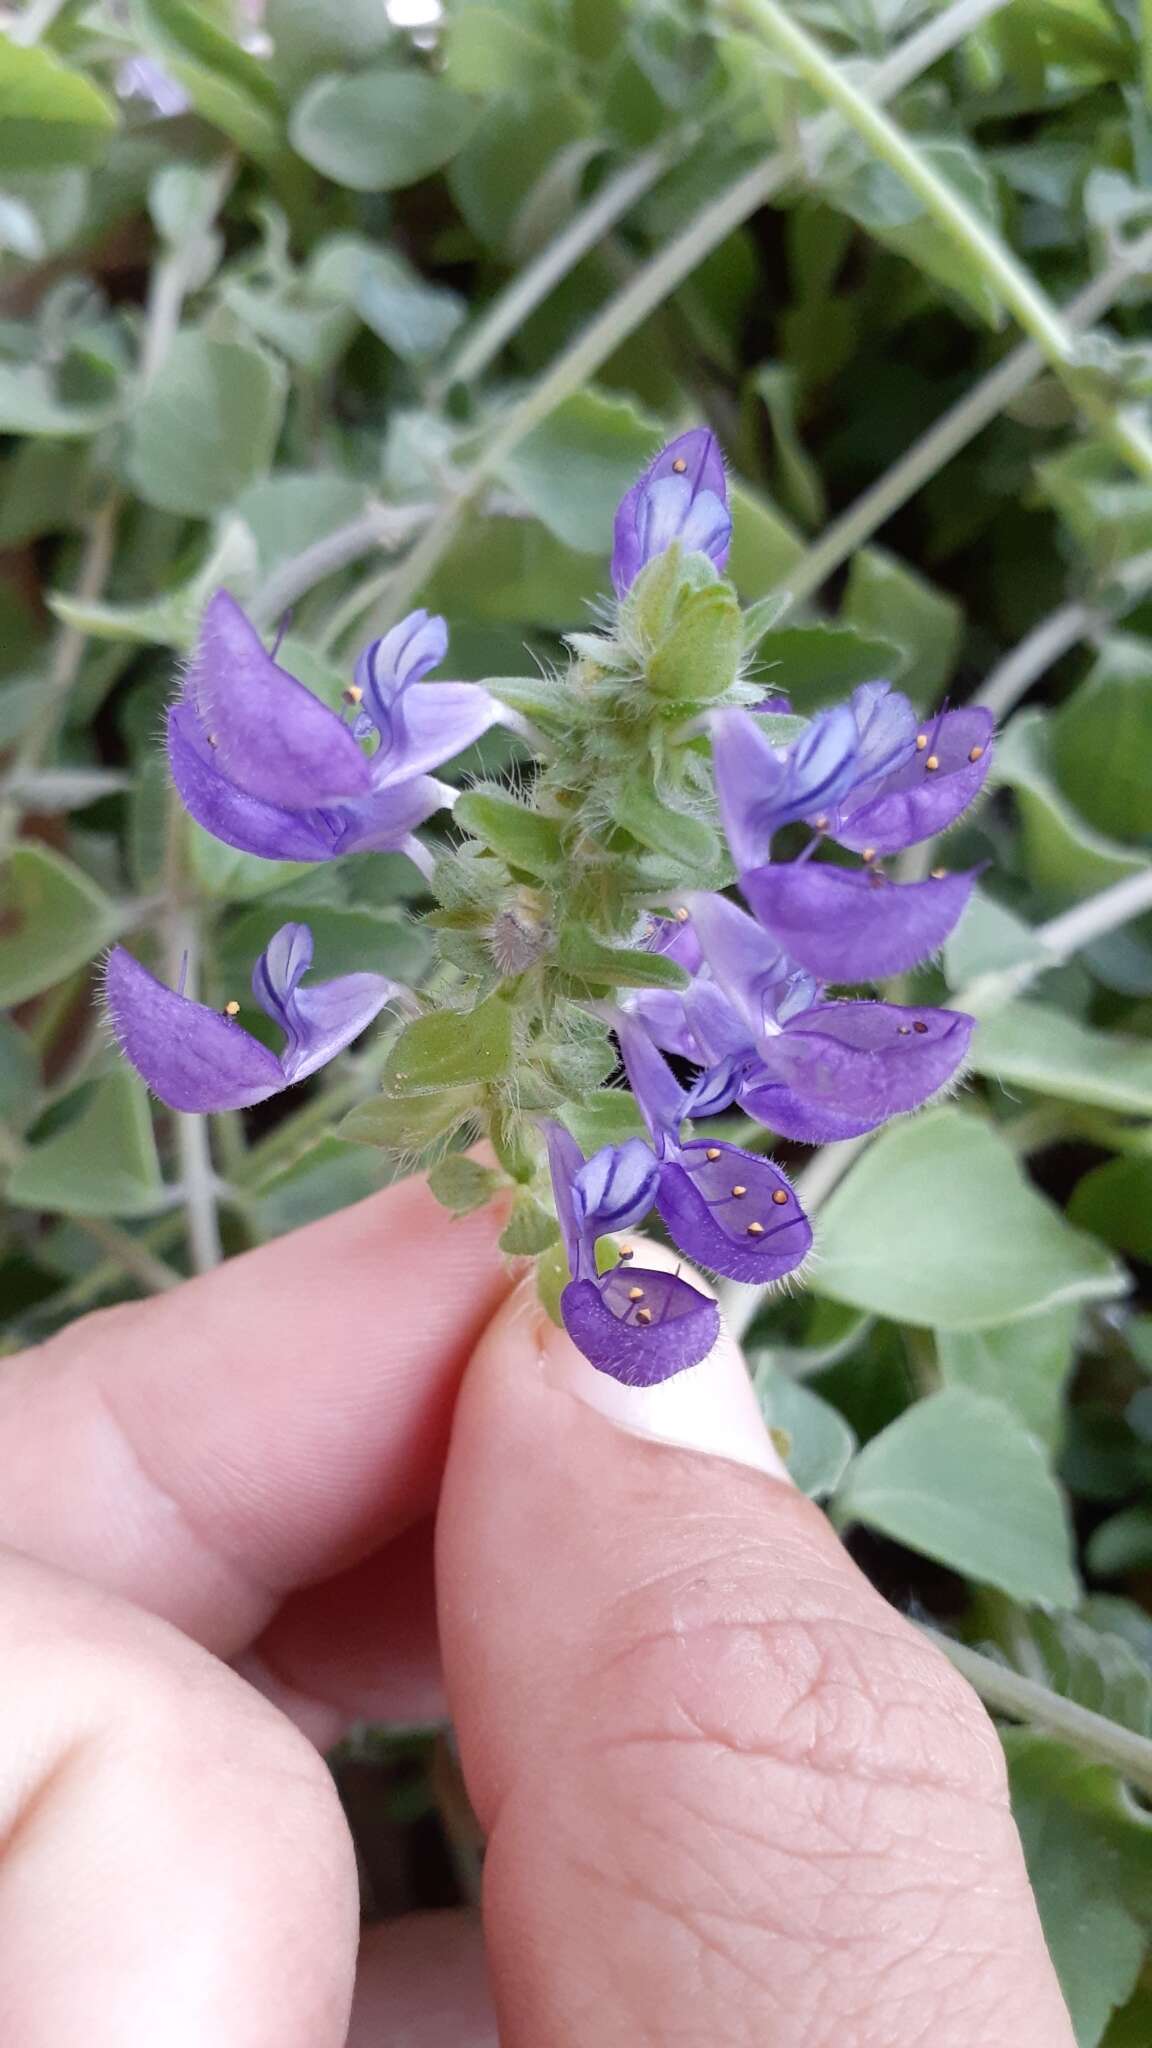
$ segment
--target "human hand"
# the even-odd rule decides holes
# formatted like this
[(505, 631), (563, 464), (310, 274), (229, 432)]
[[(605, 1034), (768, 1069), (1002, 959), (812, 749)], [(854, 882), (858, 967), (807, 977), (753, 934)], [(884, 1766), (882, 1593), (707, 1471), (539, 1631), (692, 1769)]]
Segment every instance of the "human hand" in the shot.
[(472, 1800), (489, 1839), (485, 1883), (489, 1969), (504, 2048), (920, 2048), (1067, 2048), (1072, 2038), (1028, 1889), (993, 1728), (953, 1670), (870, 1588), (815, 1509), (785, 1482), (732, 1348), (655, 1392), (632, 1395), (592, 1372), (501, 1268), (490, 1211), (452, 1222), (411, 1182), (160, 1298), (88, 1318), (43, 1348), (0, 1365), (0, 2041), (18, 2048), (482, 2048), (498, 2039), (471, 1922), (448, 1913), (378, 1929), (366, 1939), (350, 2034), (358, 1891), (350, 1842), (318, 1750), (354, 1721), (442, 1712), (433, 1594), (432, 1513), (444, 1675)]

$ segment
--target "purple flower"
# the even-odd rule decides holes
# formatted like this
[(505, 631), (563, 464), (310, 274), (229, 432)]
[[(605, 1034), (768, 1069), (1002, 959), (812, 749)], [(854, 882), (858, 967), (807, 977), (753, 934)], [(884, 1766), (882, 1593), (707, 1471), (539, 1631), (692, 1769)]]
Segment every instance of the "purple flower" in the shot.
[[(268, 655), (254, 626), (227, 592), (221, 590), (210, 601), (181, 696), (169, 712), (167, 753), (181, 799), (195, 820), (226, 843), (266, 858), (317, 861), (352, 852), (402, 849), (426, 867), (425, 853), (411, 835), (433, 812), (453, 802), (456, 793), (424, 772), (467, 747), (502, 716), (502, 707), (478, 684), (424, 684), (423, 675), (444, 657), (448, 640), (444, 622), (418, 610), (363, 653), (352, 694), (360, 709), (351, 728)], [(377, 733), (377, 751), (366, 755), (358, 740)]]
[(635, 1266), (629, 1256), (604, 1275), (597, 1272), (595, 1250), (598, 1237), (639, 1223), (651, 1209), (660, 1168), (652, 1152), (641, 1140), (603, 1149), (586, 1162), (576, 1142), (561, 1125), (549, 1123), (546, 1132), (556, 1205), (572, 1278), (561, 1294), (561, 1312), (568, 1335), (593, 1365), (626, 1385), (652, 1386), (698, 1363), (713, 1347), (720, 1332), (716, 1303), (674, 1274)]
[(721, 573), (727, 562), (732, 527), (723, 459), (717, 440), (707, 428), (695, 428), (666, 445), (620, 503), (615, 519), (612, 558), (612, 579), (617, 595), (623, 598), (645, 565), (678, 540), (685, 551), (706, 554)]
[(982, 708), (974, 706), (946, 712), (917, 732), (912, 753), (878, 776), (855, 786), (843, 801), (833, 806), (823, 828), (843, 846), (881, 856), (891, 854), (943, 832), (966, 810), (982, 788), (992, 762), (994, 715)]
[(400, 985), (374, 972), (353, 973), (307, 988), (301, 985), (312, 961), (313, 941), (307, 925), (289, 922), (276, 933), (254, 967), (251, 989), (258, 1005), (285, 1033), (286, 1044), (279, 1057), (235, 1021), (235, 1004), (222, 1013), (164, 986), (121, 946), (114, 948), (107, 960), (105, 990), (111, 1024), (121, 1049), (155, 1094), (171, 1108), (198, 1113), (244, 1108), (262, 1101), (314, 1073), (350, 1044), (388, 1003), (406, 994)]
[[(703, 1074), (687, 1095), (686, 1114), (713, 1114), (733, 1101), (784, 1137), (815, 1144), (863, 1134), (892, 1117), (919, 1107), (951, 1082), (967, 1051), (974, 1021), (963, 1013), (882, 1003), (823, 1000), (819, 983), (795, 965), (745, 911), (717, 895), (698, 895), (691, 898), (692, 920), (706, 965), (679, 997), (648, 991), (629, 1000), (630, 1017), (660, 1046), (699, 1065)], [(656, 1076), (648, 1071), (639, 1090), (658, 1102)]]
[(116, 72), (115, 87), (117, 95), (121, 100), (140, 99), (147, 102), (161, 118), (172, 118), (189, 110), (191, 102), (182, 85), (161, 65), (149, 57), (138, 55), (123, 59)]
[(709, 1114), (709, 1106), (682, 1089), (650, 1037), (629, 1017), (618, 1012), (614, 1020), (622, 1058), (632, 1091), (650, 1129), (660, 1166), (654, 1201), (675, 1243), (698, 1263), (727, 1278), (763, 1285), (776, 1283), (802, 1263), (812, 1246), (812, 1230), (786, 1176), (772, 1161), (725, 1142), (692, 1139), (681, 1143), (681, 1126), (690, 1105), (696, 1114)]
[(872, 786), (914, 756), (916, 748), (916, 715), (909, 701), (884, 683), (859, 685), (848, 702), (817, 715), (790, 746), (774, 746), (750, 713), (731, 709), (716, 712), (711, 722), (714, 769), (720, 812), (734, 860), (740, 871), (759, 866), (769, 857), (772, 835), (789, 823), (806, 820), (827, 831), (834, 808), (842, 805), (860, 785)]
[(787, 864), (770, 864), (740, 875), (740, 887), (763, 930), (797, 965), (823, 982), (849, 984), (874, 981), (909, 970), (938, 952), (966, 909), (979, 869), (953, 873), (940, 870), (922, 882), (894, 883), (878, 868), (851, 869), (813, 861), (797, 861)]

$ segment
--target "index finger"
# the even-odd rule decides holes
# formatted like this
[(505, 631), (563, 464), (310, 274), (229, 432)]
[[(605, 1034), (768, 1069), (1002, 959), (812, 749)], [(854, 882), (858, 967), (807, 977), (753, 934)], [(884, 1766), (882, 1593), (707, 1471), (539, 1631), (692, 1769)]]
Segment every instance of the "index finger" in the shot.
[(502, 1220), (497, 1208), (452, 1220), (418, 1180), (410, 1180), (245, 1256), (167, 1295), (90, 1316), (41, 1347), (0, 1363), (0, 1542), (91, 1578), (173, 1621), (224, 1656), (237, 1651), (263, 1627), (285, 1592), (351, 1564), (430, 1511), (438, 1486), (456, 1384), (470, 1351), (512, 1280), (496, 1242)]

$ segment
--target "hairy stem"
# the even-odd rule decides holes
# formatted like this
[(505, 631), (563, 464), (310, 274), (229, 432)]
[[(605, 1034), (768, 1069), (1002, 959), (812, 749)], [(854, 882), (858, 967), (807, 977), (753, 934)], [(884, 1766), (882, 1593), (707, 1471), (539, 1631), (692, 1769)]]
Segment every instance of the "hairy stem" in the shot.
[(1076, 374), (1076, 336), (1064, 317), (1005, 244), (882, 109), (874, 95), (861, 89), (777, 0), (732, 0), (732, 12), (759, 30), (813, 88), (917, 194), (929, 215), (975, 266), (991, 291), (1013, 314), (1072, 393), (1073, 398), (1111, 448), (1140, 477), (1152, 480), (1152, 435), (1134, 411), (1113, 406)]
[[(1035, 342), (1022, 343), (938, 419), (873, 486), (864, 492), (820, 537), (790, 572), (779, 594), (787, 596), (789, 610), (816, 592), (843, 563), (1032, 383), (1045, 367), (1045, 354)], [(1062, 317), (1069, 330), (1082, 331), (1109, 309), (1134, 277), (1152, 266), (1152, 238), (1150, 234), (1124, 253), (1062, 308)]]
[(1024, 1676), (930, 1627), (923, 1631), (971, 1685), (985, 1703), (998, 1712), (1040, 1728), (1060, 1738), (1094, 1762), (1118, 1770), (1127, 1781), (1152, 1794), (1152, 1740), (1052, 1691), (1038, 1680)]
[[(798, 161), (815, 164), (843, 130), (840, 116), (832, 111), (801, 125), (796, 149), (778, 150), (706, 204), (677, 236), (647, 262), (574, 339), (537, 383), (497, 423), (491, 440), (417, 548), (419, 578), (426, 580), (447, 554), (456, 533), (462, 509), (476, 497), (509, 454), (568, 397), (584, 386), (632, 333), (697, 269), (710, 252), (783, 189), (796, 172)], [(979, 24), (1007, 4), (1007, 0), (956, 0), (871, 69), (865, 88), (877, 103), (895, 96), (961, 42)], [(384, 631), (420, 584), (415, 573), (405, 573), (401, 584), (389, 574), (376, 577), (351, 596), (327, 637), (336, 646), (364, 613), (372, 610), (372, 632)]]

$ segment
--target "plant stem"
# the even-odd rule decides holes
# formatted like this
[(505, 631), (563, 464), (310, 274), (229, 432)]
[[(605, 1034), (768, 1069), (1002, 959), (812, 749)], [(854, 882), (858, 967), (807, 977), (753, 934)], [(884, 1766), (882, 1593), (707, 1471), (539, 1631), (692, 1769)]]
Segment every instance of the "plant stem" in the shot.
[[(217, 1183), (211, 1155), (208, 1121), (203, 1115), (173, 1111), (189, 1259), (196, 1274), (207, 1272), (220, 1263), (222, 1255), (216, 1200)], [(200, 940), (199, 917), (194, 905), (180, 904), (179, 893), (185, 823), (174, 793), (170, 799), (169, 876), (172, 904), (167, 929), (168, 980), (195, 998), (198, 978)]]
[(1034, 1679), (1022, 1675), (928, 1626), (923, 1632), (971, 1685), (985, 1703), (999, 1712), (1052, 1733), (1098, 1764), (1117, 1770), (1130, 1783), (1152, 1794), (1152, 1741), (1094, 1711), (1061, 1696)]
[(553, 289), (673, 163), (686, 138), (669, 140), (642, 153), (618, 172), (543, 250), (509, 282), (469, 333), (432, 388), (430, 395), (436, 401), (455, 384), (474, 382)]
[(66, 0), (31, 0), (25, 10), (6, 30), (9, 40), (20, 47), (31, 47), (40, 41), (48, 32), (66, 4)]
[[(628, 337), (670, 296), (723, 240), (778, 193), (797, 172), (797, 149), (778, 150), (738, 179), (694, 216), (684, 229), (642, 267), (573, 340), (534, 387), (497, 422), (492, 439), (419, 545), (419, 576), (427, 580), (450, 549), (462, 513), (518, 444), (568, 397), (585, 385)], [(950, 51), (979, 24), (1007, 4), (1007, 0), (955, 0), (876, 65), (867, 76), (867, 90), (878, 103), (895, 96)], [(372, 616), (372, 631), (384, 631), (409, 594), (421, 587), (414, 574), (406, 574), (400, 587), (387, 575), (376, 577), (351, 596), (327, 634), (330, 646), (338, 643), (360, 616), (387, 596), (391, 610)], [(802, 162), (816, 163), (842, 130), (841, 118), (832, 111), (801, 124), (797, 140)]]
[(168, 1291), (180, 1285), (183, 1276), (130, 1233), (108, 1219), (77, 1216), (72, 1219), (122, 1269), (149, 1293)]
[[(61, 624), (56, 633), (39, 709), (15, 750), (0, 798), (0, 861), (11, 851), (22, 810), (18, 788), (42, 763), (65, 716), (68, 699), (81, 667), (87, 636), (75, 626)], [(109, 495), (87, 524), (74, 600), (84, 604), (95, 601), (103, 590), (114, 555), (120, 500), (116, 493)]]
[[(1034, 381), (1045, 367), (1045, 354), (1034, 341), (1022, 343), (941, 416), (872, 487), (865, 491), (823, 534), (790, 572), (779, 593), (787, 596), (789, 611), (809, 596), (924, 485)], [(1069, 330), (1080, 332), (1107, 311), (1134, 278), (1152, 265), (1152, 238), (1150, 234), (1123, 254), (1062, 308), (1062, 318)]]
[(1020, 701), (1035, 681), (1076, 645), (1105, 630), (1138, 604), (1152, 588), (1152, 551), (1132, 559), (1114, 576), (1112, 594), (1093, 603), (1076, 600), (1056, 608), (1013, 648), (988, 675), (977, 700), (1001, 718)]
[(258, 589), (248, 608), (257, 625), (272, 626), (301, 597), (327, 578), (375, 549), (391, 551), (400, 547), (430, 521), (436, 507), (427, 504), (393, 507), (376, 502), (360, 515), (280, 564)]
[(940, 176), (928, 158), (776, 0), (731, 0), (731, 11), (757, 28), (809, 83), (916, 193), (929, 215), (975, 266), (994, 295), (1006, 305), (1071, 391), (1075, 401), (1119, 457), (1140, 477), (1152, 480), (1152, 435), (1134, 412), (1116, 409), (1076, 375), (1076, 337), (1066, 320), (1010, 250), (948, 181)]

